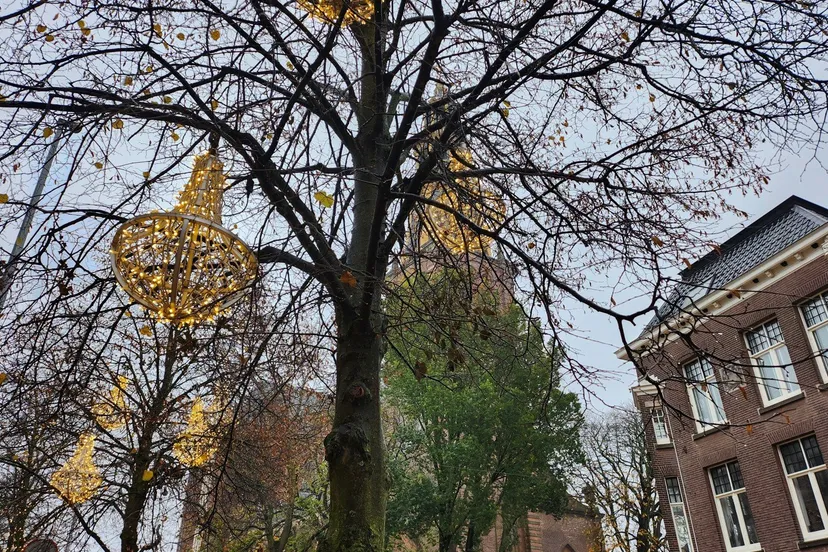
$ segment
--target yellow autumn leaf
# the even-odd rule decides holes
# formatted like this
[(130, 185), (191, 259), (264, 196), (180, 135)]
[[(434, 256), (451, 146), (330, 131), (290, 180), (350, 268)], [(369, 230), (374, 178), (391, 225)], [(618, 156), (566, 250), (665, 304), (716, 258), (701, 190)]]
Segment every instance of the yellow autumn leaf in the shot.
[(122, 119), (116, 119), (116, 120), (112, 122), (112, 128), (115, 129), (123, 129), (124, 125), (124, 123)]
[(154, 472), (151, 470), (145, 470), (142, 475), (142, 480), (145, 482), (151, 481), (154, 476)]
[(656, 98), (655, 95), (651, 94), (649, 96), (649, 101), (651, 102), (655, 102)]
[(328, 208), (332, 207), (334, 203), (334, 197), (322, 191), (318, 191), (313, 196), (323, 207)]
[(2, 193), (0, 193), (0, 204), (4, 204), (8, 202), (9, 201), (9, 197), (8, 194)]
[(43, 133), (42, 134), (44, 138), (47, 138), (51, 136), (54, 132), (52, 128), (47, 126), (43, 129)]
[(177, 133), (173, 132), (171, 135), (172, 140), (174, 141), (178, 141), (180, 137)]
[(0, 373), (0, 385), (2, 385), (7, 379), (7, 374), (5, 373)]
[(47, 29), (46, 25), (40, 24), (36, 27), (37, 32), (42, 33), (44, 33)]
[(133, 79), (131, 76), (127, 76), (126, 78), (125, 76), (123, 83), (125, 86), (129, 86), (133, 84)]
[(210, 101), (211, 108), (214, 112), (219, 106), (219, 102), (216, 100), (214, 99)]
[(219, 29), (214, 29), (210, 31), (210, 36), (212, 39), (217, 41), (220, 37), (221, 33)]
[(145, 325), (139, 329), (139, 333), (142, 335), (147, 336), (151, 336), (152, 334), (152, 330), (149, 326)]
[(286, 62), (286, 66), (290, 71), (294, 70), (294, 65), (289, 61)]
[(86, 28), (86, 22), (83, 20), (79, 20), (77, 23), (78, 27), (82, 29)]
[(182, 40), (182, 41), (186, 39), (186, 35), (183, 33), (179, 32), (176, 36), (177, 39)]
[(172, 102), (172, 98), (169, 96), (164, 96), (163, 98), (163, 102), (166, 104), (168, 104)]
[(84, 36), (88, 36), (91, 35), (91, 30), (88, 28), (84, 28), (83, 30), (82, 28), (82, 33)]
[(145, 70), (146, 73), (152, 73), (153, 71), (153, 67), (154, 66), (150, 65), (146, 67)]
[(104, 165), (103, 164), (102, 162), (95, 162), (94, 165), (96, 169), (102, 169)]
[(149, 179), (150, 176), (150, 172), (148, 171), (144, 171), (142, 174), (143, 178), (148, 179)]
[(623, 41), (629, 41), (629, 36), (627, 32), (625, 31), (623, 31), (620, 35)]
[(54, 36), (50, 34), (49, 34), (45, 36), (45, 41), (48, 42), (53, 42), (54, 40)]
[(162, 28), (160, 24), (157, 23), (153, 25), (153, 29), (157, 36), (158, 35), (160, 38), (162, 35)]

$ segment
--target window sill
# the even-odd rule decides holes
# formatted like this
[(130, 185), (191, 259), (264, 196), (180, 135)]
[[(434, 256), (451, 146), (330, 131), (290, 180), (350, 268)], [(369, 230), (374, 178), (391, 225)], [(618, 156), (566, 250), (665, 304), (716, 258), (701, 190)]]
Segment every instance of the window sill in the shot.
[(655, 445), (655, 449), (673, 449), (675, 445), (671, 442), (669, 443), (656, 443)]
[(785, 406), (798, 401), (802, 399), (806, 396), (805, 392), (801, 391), (796, 394), (789, 396), (786, 398), (767, 406), (759, 408), (758, 412), (761, 416), (776, 409), (780, 407)]
[(812, 540), (803, 540), (798, 542), (798, 549), (802, 550), (816, 547), (821, 546), (828, 544), (828, 537), (825, 537)]
[(730, 427), (728, 420), (692, 435), (692, 439), (695, 440), (699, 439), (717, 432), (721, 431)]

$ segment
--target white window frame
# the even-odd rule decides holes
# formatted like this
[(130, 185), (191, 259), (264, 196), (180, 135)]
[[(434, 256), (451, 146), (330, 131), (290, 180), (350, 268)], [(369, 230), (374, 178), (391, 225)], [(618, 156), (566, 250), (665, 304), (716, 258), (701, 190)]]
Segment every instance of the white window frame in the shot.
[(817, 299), (821, 300), (825, 309), (828, 313), (828, 291), (821, 294), (811, 297), (803, 303), (799, 305), (799, 311), (803, 326), (806, 330), (807, 336), (818, 367), (821, 379), (823, 383), (828, 382), (828, 366), (826, 366), (826, 355), (828, 355), (828, 349), (823, 352), (816, 341), (815, 332), (824, 327), (828, 326), (828, 318), (809, 327), (805, 313), (805, 305)]
[(666, 414), (660, 405), (652, 407), (651, 412), (651, 421), (655, 438), (656, 445), (669, 444), (672, 442), (669, 429), (666, 418)]
[[(790, 356), (781, 327), (777, 318), (760, 324), (744, 333), (743, 337), (749, 353), (754, 374), (764, 406), (770, 406), (802, 394), (802, 390), (798, 383), (798, 379), (793, 364), (790, 360)], [(774, 399), (770, 399), (765, 385), (766, 379), (762, 374), (759, 358), (769, 353), (774, 362), (764, 368), (770, 368), (774, 373), (773, 381), (778, 383), (782, 394)], [(752, 351), (748, 337), (748, 333), (763, 332), (768, 346), (760, 350)], [(772, 343), (767, 330), (767, 326), (774, 323), (779, 325), (781, 341)], [(787, 365), (779, 356), (779, 351), (784, 349), (787, 355), (789, 363)], [(789, 381), (786, 375), (785, 365), (793, 376), (793, 381)], [(791, 385), (795, 385), (795, 390)]]
[[(721, 391), (718, 387), (718, 383), (716, 379), (715, 372), (707, 359), (703, 357), (699, 357), (691, 361), (684, 363), (682, 367), (683, 376), (685, 377), (687, 389), (696, 426), (699, 433), (703, 432), (714, 427), (729, 423), (722, 403), (721, 405), (717, 405), (710, 389), (714, 385), (721, 403)], [(706, 398), (708, 405), (710, 411), (718, 413), (720, 419), (707, 421), (702, 419), (696, 401), (696, 396), (694, 392), (697, 388), (700, 393)], [(709, 367), (710, 375), (700, 382), (690, 381), (687, 375), (687, 368), (694, 363), (699, 363), (701, 372), (703, 373), (705, 363)], [(703, 386), (707, 386), (706, 390)]]
[[(679, 548), (679, 552), (681, 552), (683, 544), (688, 546), (689, 552), (694, 552), (693, 541), (690, 526), (690, 522), (684, 502), (683, 492), (681, 482), (678, 477), (665, 477), (665, 485), (667, 497), (667, 501), (670, 507), (670, 513), (672, 517), (675, 534)], [(681, 512), (682, 516), (686, 523), (685, 529), (687, 534), (687, 541), (682, 544), (679, 532), (675, 513), (678, 508)], [(673, 478), (676, 482), (681, 501), (679, 502), (673, 502), (670, 497), (669, 486), (667, 481)]]
[[(712, 467), (707, 470), (720, 525), (720, 528), (727, 552), (755, 552), (762, 549), (760, 542), (752, 543), (747, 542), (743, 545), (734, 547), (730, 545), (730, 539), (727, 530), (728, 521), (725, 517), (721, 504), (722, 500), (733, 496), (733, 502), (739, 525), (739, 528), (745, 541), (749, 540), (749, 535), (742, 510), (738, 495), (742, 494), (746, 494), (746, 488), (743, 486), (737, 489), (734, 487), (729, 468), (729, 464), (738, 463), (738, 461), (732, 461)], [(724, 467), (726, 473), (732, 490), (717, 494), (713, 478), (713, 469)], [(755, 517), (754, 519), (754, 531), (755, 529)]]
[[(810, 467), (792, 474), (788, 474), (782, 454), (782, 446), (795, 442), (799, 443), (803, 456), (807, 459), (801, 440), (812, 436), (808, 435), (780, 444), (776, 447), (782, 468), (786, 478), (792, 503), (794, 507), (804, 541), (816, 540), (828, 537), (828, 508), (823, 500), (815, 474), (818, 472), (828, 470), (828, 466), (824, 462), (821, 466)], [(799, 501), (794, 480), (807, 474), (823, 524), (823, 530), (809, 532), (807, 528), (807, 522)]]

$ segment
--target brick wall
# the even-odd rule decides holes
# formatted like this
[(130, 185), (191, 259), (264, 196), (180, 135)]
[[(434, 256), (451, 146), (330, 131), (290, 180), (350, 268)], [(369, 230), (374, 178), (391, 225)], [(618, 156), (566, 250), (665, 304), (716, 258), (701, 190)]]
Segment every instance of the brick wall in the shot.
[[(586, 513), (572, 512), (565, 514), (560, 518), (556, 518), (552, 515), (530, 512), (527, 517), (525, 527), (521, 529), (517, 545), (513, 552), (597, 552), (593, 544), (597, 531), (599, 531), (597, 518)], [(499, 540), (499, 526), (497, 526), (481, 540), (481, 552), (497, 552)]]
[[(654, 446), (653, 428), (647, 428), (654, 456), (659, 491), (672, 551), (678, 549), (667, 499), (664, 477), (681, 475), (685, 505), (691, 520), (696, 552), (724, 552), (726, 548), (715, 507), (707, 469), (735, 458), (740, 464), (760, 543), (765, 552), (790, 552), (806, 548), (816, 551), (828, 551), (828, 542), (804, 543), (776, 446), (781, 442), (814, 433), (824, 455), (828, 458), (828, 392), (820, 387), (823, 383), (797, 306), (801, 300), (828, 288), (828, 259), (820, 256), (759, 292), (741, 300), (726, 312), (693, 332), (688, 340), (675, 341), (643, 359), (641, 365), (660, 378), (664, 387), (664, 410), (671, 428), (673, 446)], [(757, 324), (775, 318), (779, 321), (803, 395), (795, 401), (764, 409), (756, 382), (750, 369), (743, 388), (732, 386), (729, 392), (722, 392), (722, 401), (730, 428), (698, 435), (695, 422), (685, 415), (692, 412), (685, 382), (679, 379), (682, 365), (696, 357), (698, 349), (723, 362), (749, 363), (743, 332)], [(638, 397), (639, 407), (646, 412), (644, 401)]]

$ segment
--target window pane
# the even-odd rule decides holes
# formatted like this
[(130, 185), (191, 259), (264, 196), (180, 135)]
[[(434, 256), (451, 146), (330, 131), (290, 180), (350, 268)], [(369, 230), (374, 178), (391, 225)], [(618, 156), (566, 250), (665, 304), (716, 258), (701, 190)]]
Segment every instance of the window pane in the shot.
[(761, 383), (765, 390), (768, 401), (772, 401), (783, 396), (782, 384), (780, 380), (778, 372), (775, 366), (777, 363), (772, 357), (771, 352), (767, 352), (756, 358), (756, 361), (759, 367), (759, 375), (761, 379)]
[(707, 386), (710, 397), (712, 401), (712, 405), (714, 413), (713, 422), (721, 422), (725, 420), (724, 410), (720, 393), (718, 386), (714, 383), (712, 383)]
[(828, 506), (828, 471), (822, 470), (814, 474), (824, 506)]
[(768, 346), (768, 342), (762, 328), (745, 333), (751, 354), (755, 354), (760, 351), (766, 349)]
[(828, 360), (828, 324), (819, 328), (813, 332), (814, 337), (818, 348), (824, 359)]
[(815, 495), (811, 483), (809, 475), (807, 474), (794, 479), (794, 485), (797, 494), (797, 498), (806, 526), (808, 532), (813, 532), (823, 530), (824, 526)]
[(799, 385), (798, 385), (795, 371), (792, 365), (787, 347), (783, 345), (774, 350), (777, 357), (777, 364), (781, 366), (782, 379), (784, 382), (783, 387), (786, 387), (788, 393), (794, 393), (799, 391)]
[(781, 446), (780, 449), (787, 474), (790, 474), (807, 469), (807, 465), (798, 440)]
[(711, 477), (713, 482), (715, 494), (721, 494), (732, 490), (730, 481), (728, 477), (727, 466), (720, 466), (711, 469)]
[(701, 363), (697, 360), (690, 363), (685, 366), (685, 373), (686, 377), (691, 383), (696, 382), (703, 381), (704, 377), (702, 372)]
[(739, 462), (732, 462), (727, 465), (730, 475), (732, 485), (733, 489), (739, 489), (744, 487), (744, 484), (741, 472)]
[(779, 325), (778, 321), (772, 321), (765, 325), (769, 341), (771, 345), (783, 342), (784, 340), (782, 334), (781, 328)]
[(683, 502), (680, 487), (677, 478), (673, 477), (669, 477), (665, 479), (668, 495), (668, 499), (670, 503), (679, 503)]
[(703, 423), (710, 423), (715, 421), (715, 418), (709, 396), (701, 390), (700, 386), (697, 386), (692, 389), (693, 395), (697, 410), (699, 420)]
[(821, 297), (817, 297), (803, 305), (803, 313), (808, 327), (813, 326), (825, 320), (828, 316), (826, 312), (825, 306)]
[(720, 500), (721, 509), (726, 531), (731, 547), (739, 547), (745, 544), (740, 525), (733, 496), (728, 496)]
[(747, 493), (741, 493), (737, 495), (739, 500), (743, 518), (745, 523), (749, 543), (754, 544), (759, 542), (756, 532), (754, 519), (747, 500)]
[(669, 442), (670, 440), (664, 416), (663, 409), (654, 409), (652, 412), (653, 427), (656, 440), (657, 443), (662, 443)]
[(673, 518), (675, 528), (680, 552), (692, 552), (692, 546), (690, 543), (690, 535), (689, 526), (685, 514), (683, 504), (673, 504), (671, 507), (671, 511)]
[(801, 439), (802, 446), (804, 450), (808, 463), (808, 467), (815, 467), (825, 464), (819, 446), (815, 437), (813, 435), (805, 438)]

